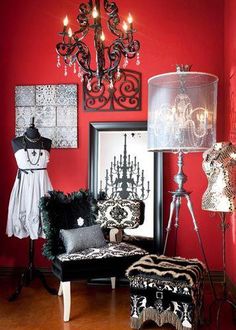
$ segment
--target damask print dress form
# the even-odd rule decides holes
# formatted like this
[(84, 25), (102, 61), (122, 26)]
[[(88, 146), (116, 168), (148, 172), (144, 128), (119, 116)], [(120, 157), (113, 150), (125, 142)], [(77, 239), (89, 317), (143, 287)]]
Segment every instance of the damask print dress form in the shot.
[(32, 239), (36, 239), (39, 237), (44, 237), (39, 211), (39, 199), (48, 191), (53, 189), (47, 172), (47, 164), (49, 161), (49, 153), (47, 150), (33, 149), (21, 149), (15, 152), (15, 156), (18, 167), (18, 173), (16, 177), (10, 197), (8, 212), (8, 216), (6, 232), (9, 237), (14, 236), (21, 238), (29, 237)]

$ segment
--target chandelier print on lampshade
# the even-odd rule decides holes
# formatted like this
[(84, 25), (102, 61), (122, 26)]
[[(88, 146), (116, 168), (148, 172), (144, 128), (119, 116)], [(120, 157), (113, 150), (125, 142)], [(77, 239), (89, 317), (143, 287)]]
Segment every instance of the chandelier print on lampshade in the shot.
[[(106, 81), (109, 85), (109, 88), (113, 88), (114, 82), (120, 78), (120, 66), (126, 69), (129, 59), (136, 57), (136, 64), (140, 65), (139, 54), (140, 44), (138, 40), (134, 40), (133, 35), (135, 31), (133, 24), (133, 18), (129, 12), (126, 21), (121, 22), (118, 11), (118, 7), (114, 1), (103, 0), (103, 13), (100, 4), (100, 0), (88, 0), (88, 2), (80, 4), (77, 19), (79, 26), (76, 31), (72, 31), (68, 17), (66, 16), (63, 22), (64, 27), (60, 34), (63, 40), (56, 45), (56, 50), (58, 54), (57, 61), (57, 67), (61, 66), (60, 58), (62, 57), (65, 63), (64, 70), (64, 74), (68, 75), (68, 66), (72, 68), (73, 72), (77, 75), (82, 82), (84, 79), (88, 90), (91, 90), (91, 82), (94, 77), (97, 81), (97, 88), (100, 89)], [(115, 37), (109, 45), (106, 36), (107, 32)], [(102, 17), (107, 17), (107, 22), (102, 21)], [(92, 40), (89, 32), (93, 31)]]
[(149, 113), (148, 124), (149, 136), (148, 146), (149, 150), (161, 150), (165, 151), (180, 150), (202, 151), (208, 148), (216, 141), (216, 119), (217, 97), (217, 86), (218, 78), (211, 74), (196, 72), (174, 72), (156, 76), (149, 79)]

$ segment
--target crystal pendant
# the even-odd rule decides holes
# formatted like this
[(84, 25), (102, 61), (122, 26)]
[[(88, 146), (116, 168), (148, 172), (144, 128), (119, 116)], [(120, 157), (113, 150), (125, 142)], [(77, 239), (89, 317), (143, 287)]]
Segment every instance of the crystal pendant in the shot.
[(83, 82), (84, 78), (83, 79), (83, 74), (81, 70), (81, 69), (80, 65), (78, 68), (78, 75), (77, 73), (78, 77), (79, 79), (80, 77), (80, 81)]
[(64, 76), (67, 76), (68, 74), (67, 69), (67, 65), (65, 63), (64, 70)]
[(72, 57), (69, 57), (69, 67), (72, 67), (72, 63), (73, 65), (72, 61)]
[(128, 64), (128, 56), (126, 53), (125, 58), (123, 65), (124, 70), (127, 66)]
[(137, 54), (136, 65), (139, 66), (141, 62), (140, 61), (140, 57), (138, 52)]
[(113, 80), (111, 78), (109, 86), (110, 89), (113, 89), (114, 85), (113, 84)]
[(89, 79), (87, 85), (88, 92), (89, 91), (91, 91), (91, 79)]
[(119, 79), (121, 75), (120, 70), (120, 66), (118, 66), (117, 69), (117, 79)]
[(57, 55), (57, 68), (60, 68), (61, 67), (60, 56), (61, 55)]

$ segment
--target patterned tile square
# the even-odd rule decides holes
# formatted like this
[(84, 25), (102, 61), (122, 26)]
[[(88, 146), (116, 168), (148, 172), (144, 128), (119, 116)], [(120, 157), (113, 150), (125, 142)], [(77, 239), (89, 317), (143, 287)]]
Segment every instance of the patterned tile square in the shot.
[(41, 135), (52, 140), (52, 148), (55, 148), (57, 144), (56, 133), (56, 127), (43, 127), (39, 128), (39, 131)]
[(77, 126), (77, 107), (75, 106), (58, 106), (57, 109), (57, 125), (58, 127), (67, 126)]
[(16, 86), (15, 91), (15, 105), (18, 106), (34, 106), (35, 104), (35, 86)]
[(26, 128), (30, 123), (31, 117), (35, 116), (36, 107), (21, 106), (20, 107), (16, 107), (16, 129), (22, 128)]
[(48, 106), (50, 105), (55, 106), (56, 104), (56, 85), (36, 85), (36, 105), (39, 106)]
[(23, 128), (16, 128), (15, 131), (15, 136), (18, 137), (23, 135), (25, 131), (25, 128), (21, 127)]
[(56, 125), (56, 107), (54, 106), (44, 106), (42, 107), (36, 107), (35, 120), (35, 125), (38, 127), (55, 127)]
[(56, 101), (57, 105), (62, 105), (67, 106), (65, 105), (73, 106), (77, 106), (77, 85), (73, 84), (64, 84), (60, 85), (57, 85), (56, 88)]
[(56, 139), (57, 143), (55, 147), (66, 148), (77, 148), (77, 127), (57, 127), (56, 130)]

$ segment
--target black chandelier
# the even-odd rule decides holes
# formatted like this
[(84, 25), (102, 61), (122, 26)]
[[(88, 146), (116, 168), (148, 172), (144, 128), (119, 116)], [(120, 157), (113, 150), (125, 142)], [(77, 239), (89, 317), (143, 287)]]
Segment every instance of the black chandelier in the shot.
[[(124, 144), (123, 155), (120, 155), (120, 158), (118, 160), (115, 155), (113, 160), (110, 165), (110, 170), (106, 169), (105, 182), (105, 196), (109, 198), (116, 199), (137, 199), (144, 200), (148, 198), (150, 191), (150, 184), (147, 180), (147, 185), (145, 189), (145, 183), (144, 170), (140, 170), (140, 165), (135, 156), (133, 161), (127, 151), (127, 134), (124, 134)], [(102, 194), (102, 181), (100, 181), (100, 194)]]
[[(68, 26), (68, 20), (67, 15), (63, 21), (64, 25), (63, 31), (58, 34), (62, 36), (62, 41), (56, 45), (56, 50), (58, 54), (57, 62), (57, 66), (61, 67), (60, 57), (63, 57), (65, 65), (63, 74), (67, 75), (67, 66), (72, 67), (74, 72), (81, 80), (86, 82), (88, 90), (91, 90), (91, 82), (92, 78), (96, 78), (99, 90), (106, 80), (109, 84), (112, 89), (115, 81), (119, 79), (120, 75), (120, 63), (123, 55), (124, 59), (123, 68), (126, 68), (129, 59), (136, 57), (136, 64), (140, 65), (139, 54), (140, 44), (138, 40), (133, 40), (133, 34), (135, 31), (133, 28), (133, 19), (131, 15), (128, 15), (127, 22), (123, 22), (122, 30), (120, 27), (120, 18), (118, 12), (118, 7), (114, 1), (104, 0), (104, 8), (105, 12), (108, 16), (107, 26), (109, 30), (116, 38), (110, 45), (105, 45), (105, 33), (104, 35), (101, 19), (100, 0), (88, 0), (88, 3), (82, 3), (79, 7), (79, 15), (76, 17), (79, 24), (79, 29), (74, 32)], [(84, 40), (90, 29), (94, 30), (94, 44), (96, 56), (96, 63), (92, 69), (92, 56), (90, 50)], [(78, 68), (75, 64), (78, 63)]]

